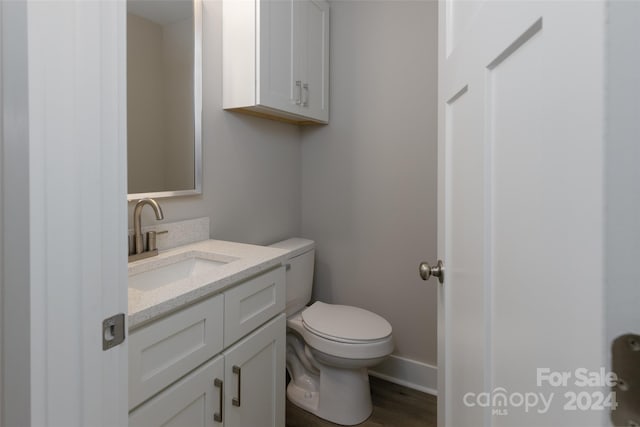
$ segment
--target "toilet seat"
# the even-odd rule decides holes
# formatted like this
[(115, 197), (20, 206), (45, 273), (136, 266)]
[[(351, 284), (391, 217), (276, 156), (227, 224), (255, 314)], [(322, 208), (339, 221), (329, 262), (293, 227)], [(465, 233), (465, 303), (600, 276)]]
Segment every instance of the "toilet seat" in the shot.
[(300, 314), (291, 316), (288, 320), (288, 325), (302, 335), (305, 342), (314, 349), (329, 355), (349, 359), (374, 359), (388, 356), (393, 350), (394, 345), (391, 333), (391, 325), (383, 318), (373, 313), (354, 307), (326, 304), (321, 302), (317, 302), (303, 310)]
[(311, 332), (326, 339), (339, 342), (356, 344), (382, 340), (391, 335), (392, 328), (388, 321), (379, 315), (363, 309), (351, 306), (328, 304), (321, 302), (316, 302), (302, 312), (302, 318), (304, 327)]

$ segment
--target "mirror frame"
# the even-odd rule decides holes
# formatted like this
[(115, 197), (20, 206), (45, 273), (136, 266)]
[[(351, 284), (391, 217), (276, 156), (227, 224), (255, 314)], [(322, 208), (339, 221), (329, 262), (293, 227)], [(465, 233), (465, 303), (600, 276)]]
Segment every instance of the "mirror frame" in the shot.
[(193, 90), (194, 112), (194, 188), (186, 190), (163, 191), (142, 193), (131, 193), (127, 195), (127, 200), (130, 201), (145, 198), (161, 198), (183, 196), (190, 196), (202, 194), (202, 90), (202, 46), (203, 39), (202, 34), (202, 0), (193, 0), (194, 34), (194, 84)]

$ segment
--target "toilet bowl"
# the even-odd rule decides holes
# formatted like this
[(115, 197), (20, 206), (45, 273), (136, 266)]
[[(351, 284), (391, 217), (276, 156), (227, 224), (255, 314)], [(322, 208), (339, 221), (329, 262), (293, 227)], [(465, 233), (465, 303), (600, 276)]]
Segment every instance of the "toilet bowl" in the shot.
[(322, 418), (338, 424), (353, 425), (361, 423), (371, 415), (372, 407), (367, 368), (378, 364), (391, 354), (394, 348), (391, 325), (379, 315), (357, 307), (316, 302), (306, 307), (311, 298), (314, 252), (314, 241), (295, 238), (272, 245), (289, 251), (287, 266), (287, 341), (286, 364), (291, 380), (287, 387), (287, 397), (295, 405)]

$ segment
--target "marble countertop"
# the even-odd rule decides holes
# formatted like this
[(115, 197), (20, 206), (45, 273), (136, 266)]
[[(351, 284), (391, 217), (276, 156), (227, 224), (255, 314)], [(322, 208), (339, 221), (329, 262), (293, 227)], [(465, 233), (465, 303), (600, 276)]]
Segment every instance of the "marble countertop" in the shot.
[(128, 326), (131, 330), (190, 304), (223, 291), (238, 283), (282, 264), (286, 260), (287, 251), (275, 248), (216, 240), (205, 240), (160, 252), (158, 256), (130, 263), (128, 267), (129, 276), (153, 270), (194, 256), (216, 260), (222, 258), (227, 263), (206, 274), (174, 282), (168, 285), (144, 291), (129, 287), (128, 292)]

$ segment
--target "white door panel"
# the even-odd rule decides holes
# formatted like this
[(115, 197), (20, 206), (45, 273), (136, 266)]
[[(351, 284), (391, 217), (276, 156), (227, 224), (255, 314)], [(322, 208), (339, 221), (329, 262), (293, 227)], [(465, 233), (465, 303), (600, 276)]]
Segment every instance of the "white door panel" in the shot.
[[(476, 136), (480, 130), (480, 123), (475, 115), (477, 99), (468, 94), (468, 86), (465, 86), (450, 99), (445, 107), (448, 115), (446, 129), (447, 138), (450, 143), (447, 154), (449, 164), (450, 176), (448, 194), (452, 195), (447, 211), (456, 227), (448, 227), (447, 234), (452, 244), (448, 246), (447, 265), (454, 266), (447, 271), (447, 282), (467, 281), (478, 286), (460, 287), (446, 287), (447, 298), (455, 300), (456, 304), (447, 311), (447, 323), (453, 336), (465, 336), (464, 342), (460, 343), (463, 348), (450, 353), (450, 363), (457, 368), (449, 372), (450, 380), (461, 386), (457, 389), (452, 389), (453, 394), (449, 398), (448, 413), (457, 414), (455, 420), (462, 425), (471, 425), (483, 415), (479, 408), (470, 411), (459, 407), (463, 402), (463, 390), (483, 389), (484, 355), (484, 293), (482, 275), (482, 261), (474, 255), (483, 249), (482, 215), (466, 216), (469, 211), (482, 212), (482, 201), (481, 197), (482, 181), (476, 177), (482, 175), (482, 145)], [(465, 198), (464, 194), (472, 197)]]
[(102, 319), (127, 311), (126, 235), (127, 230), (126, 203), (126, 6), (124, 1), (96, 2), (51, 1), (47, 2), (0, 2), (2, 13), (4, 104), (3, 132), (9, 137), (4, 159), (11, 190), (3, 195), (7, 229), (20, 230), (19, 236), (5, 235), (4, 248), (11, 248), (9, 276), (20, 280), (5, 281), (3, 292), (4, 315), (12, 319), (3, 319), (3, 380), (7, 386), (0, 425), (65, 426), (127, 426), (127, 343), (103, 351)]
[[(603, 71), (604, 3), (588, 2), (447, 2), (440, 13), (441, 31), (439, 117), (440, 182), (439, 253), (444, 257), (447, 274), (439, 299), (441, 313), (439, 337), (442, 401), (439, 410), (439, 424), (458, 427), (484, 425), (552, 426), (599, 425), (604, 413), (593, 411), (566, 411), (564, 393), (573, 388), (557, 388), (536, 384), (537, 367), (569, 372), (581, 367), (595, 370), (604, 365), (603, 314), (601, 296), (604, 273), (600, 262), (603, 257), (603, 98), (604, 76)], [(554, 394), (548, 408), (538, 407), (482, 405), (475, 399), (480, 393), (493, 393), (500, 387), (507, 394), (542, 393), (546, 399)]]

